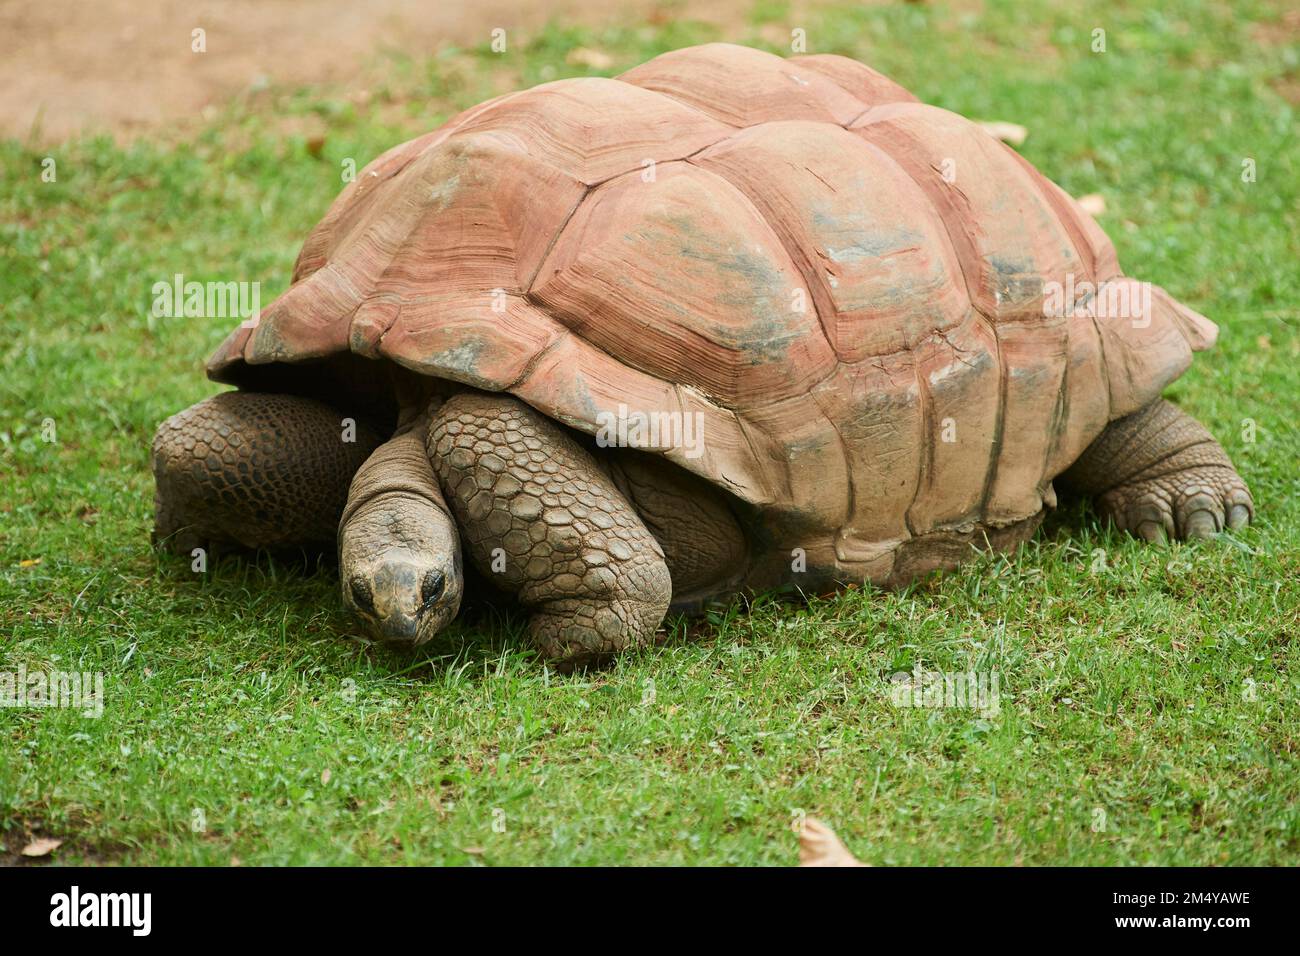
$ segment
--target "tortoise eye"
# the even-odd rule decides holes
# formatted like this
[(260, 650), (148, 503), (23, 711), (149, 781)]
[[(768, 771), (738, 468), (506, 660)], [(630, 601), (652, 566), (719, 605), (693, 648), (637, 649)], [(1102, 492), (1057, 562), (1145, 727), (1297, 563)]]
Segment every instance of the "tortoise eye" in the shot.
[(445, 579), (442, 573), (431, 569), (425, 575), (422, 585), (422, 599), (425, 606), (431, 605), (443, 595), (445, 588)]
[(360, 609), (370, 613), (374, 613), (373, 592), (368, 582), (360, 577), (353, 577), (349, 583), (349, 587), (353, 603)]

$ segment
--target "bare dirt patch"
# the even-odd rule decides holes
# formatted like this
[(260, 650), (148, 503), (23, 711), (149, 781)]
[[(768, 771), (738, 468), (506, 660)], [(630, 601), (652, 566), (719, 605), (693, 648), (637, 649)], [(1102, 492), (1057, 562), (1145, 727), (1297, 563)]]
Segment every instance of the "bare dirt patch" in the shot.
[[(608, 0), (597, 5), (577, 0), (461, 0), (434, 3), (427, 0), (311, 0), (148, 0), (0, 0), (0, 134), (40, 143), (56, 142), (82, 132), (105, 131), (122, 139), (197, 115), (241, 92), (266, 86), (348, 82), (376, 53), (386, 49), (419, 56), (446, 46), (486, 44), (494, 28), (505, 28), (509, 42), (521, 42), (549, 20), (599, 26), (684, 17), (725, 26), (745, 24), (751, 0), (704, 0), (686, 5), (675, 0)], [(193, 30), (205, 30), (206, 53), (192, 52)]]

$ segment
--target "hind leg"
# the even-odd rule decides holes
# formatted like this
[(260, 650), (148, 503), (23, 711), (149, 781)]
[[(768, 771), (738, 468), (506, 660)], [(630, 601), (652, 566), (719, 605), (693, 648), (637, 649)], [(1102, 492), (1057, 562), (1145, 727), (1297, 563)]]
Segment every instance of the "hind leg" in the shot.
[(379, 443), (366, 426), (357, 423), (355, 441), (344, 441), (343, 415), (323, 403), (296, 396), (228, 391), (201, 402), (167, 419), (158, 429), (152, 446), (152, 465), (156, 483), (154, 540), (180, 553), (215, 544), (255, 548), (313, 546), (332, 547), (352, 476)]
[(712, 600), (733, 595), (749, 564), (745, 535), (722, 494), (708, 482), (659, 457), (630, 449), (612, 449), (604, 462), (617, 488), (622, 492), (661, 547), (672, 579), (672, 611), (691, 613), (701, 610)]
[(1209, 537), (1226, 528), (1241, 528), (1253, 518), (1254, 508), (1250, 492), (1220, 445), (1200, 423), (1169, 402), (1158, 400), (1139, 411), (1111, 423), (1062, 477), (1067, 485), (1096, 497), (1097, 508), (1120, 528), (1150, 541)]

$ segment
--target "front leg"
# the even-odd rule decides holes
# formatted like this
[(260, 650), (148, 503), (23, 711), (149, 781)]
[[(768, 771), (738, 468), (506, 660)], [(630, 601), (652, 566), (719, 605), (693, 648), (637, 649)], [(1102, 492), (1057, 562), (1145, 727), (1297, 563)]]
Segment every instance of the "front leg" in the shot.
[(152, 466), (156, 484), (154, 541), (181, 554), (216, 543), (249, 548), (332, 547), (351, 478), (379, 441), (365, 425), (357, 423), (355, 436), (348, 436), (343, 414), (319, 401), (291, 395), (237, 391), (218, 394), (172, 416), (160, 425), (152, 446)]
[(530, 634), (545, 657), (567, 667), (598, 662), (619, 651), (648, 643), (667, 611), (672, 585), (661, 547), (595, 459), (554, 422), (510, 396), (465, 393), (449, 399), (434, 417), (426, 439), (429, 457), (461, 529), (465, 551), (481, 573), (515, 595), (531, 611)]

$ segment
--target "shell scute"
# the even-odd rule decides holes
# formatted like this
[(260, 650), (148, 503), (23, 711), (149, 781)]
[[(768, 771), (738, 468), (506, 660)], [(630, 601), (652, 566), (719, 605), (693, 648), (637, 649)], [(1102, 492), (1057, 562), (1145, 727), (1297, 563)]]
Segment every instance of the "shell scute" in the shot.
[(613, 428), (615, 437), (621, 422), (629, 424), (633, 415), (669, 423), (668, 428), (703, 428), (703, 444), (694, 447), (683, 442), (663, 442), (664, 431), (658, 431), (661, 444), (646, 443), (631, 446), (658, 452), (684, 468), (711, 481), (745, 501), (760, 506), (770, 506), (779, 499), (772, 489), (769, 471), (756, 460), (740, 419), (732, 412), (703, 397), (698, 392), (631, 368), (574, 334), (565, 333), (537, 359), (510, 391), (547, 415), (574, 428), (600, 438), (602, 429)]
[(1035, 182), (1015, 159), (1010, 150), (977, 125), (954, 113), (922, 104), (894, 104), (871, 110), (852, 125), (852, 130), (887, 153), (907, 171), (942, 217), (962, 268), (973, 305), (996, 325), (1006, 319), (1041, 315), (1045, 281), (1064, 281), (1067, 274), (1083, 275), (1082, 263), (1069, 236)]
[(923, 461), (926, 428), (914, 353), (907, 351), (841, 366), (834, 375), (816, 387), (814, 397), (833, 427), (847, 466), (851, 491), (847, 518), (837, 527), (836, 552), (839, 560), (870, 560), (881, 551), (891, 551), (896, 543), (910, 536), (906, 517), (915, 495)]
[(789, 62), (804, 70), (810, 70), (829, 79), (853, 96), (867, 108), (898, 102), (918, 102), (911, 92), (865, 64), (847, 57), (833, 54), (809, 54), (790, 57)]
[[(372, 347), (372, 354), (387, 358), (428, 376), (450, 380), (488, 391), (503, 390), (523, 377), (536, 358), (566, 333), (550, 317), (518, 295), (490, 296), (474, 294), (460, 297), (426, 298), (402, 304), (400, 314), (380, 335)], [(354, 343), (352, 350), (367, 354)], [(358, 330), (358, 320), (353, 321), (354, 335)]]
[(920, 441), (924, 461), (915, 491), (915, 497), (907, 512), (907, 525), (914, 535), (940, 529), (967, 527), (979, 521), (992, 453), (996, 453), (1000, 419), (1001, 397), (997, 338), (986, 320), (974, 317), (950, 333), (934, 336), (915, 351), (924, 432)]
[(532, 88), (501, 102), (460, 125), (462, 134), (485, 129), (512, 140), (522, 152), (563, 171), (589, 186), (647, 166), (682, 159), (728, 135), (732, 130), (702, 112), (673, 99), (614, 79), (588, 77), (554, 81)]
[(945, 331), (961, 323), (970, 307), (958, 263), (944, 224), (917, 185), (893, 160), (873, 145), (834, 125), (801, 121), (763, 123), (702, 152), (691, 162), (717, 173), (745, 194), (777, 232), (800, 270), (839, 361), (849, 362), (911, 348), (936, 331)]
[(1068, 330), (1065, 317), (1040, 317), (1033, 321), (1002, 323), (996, 328), (1003, 387), (999, 445), (996, 464), (990, 480), (983, 511), (987, 523), (999, 526), (1016, 522), (1041, 510), (1047, 483), (1053, 476), (1046, 471), (1053, 440), (1069, 408), (1064, 407), (1063, 389), (1069, 352)]
[(773, 400), (806, 390), (810, 382), (834, 369), (834, 357), (802, 288), (802, 279), (779, 238), (742, 194), (711, 172), (684, 162), (661, 165), (650, 182), (635, 172), (601, 185), (583, 202), (554, 245), (530, 293), (571, 331), (631, 366), (698, 389), (732, 408), (760, 396)]
[(624, 82), (661, 93), (688, 105), (732, 127), (742, 128), (777, 120), (811, 120), (846, 125), (872, 105), (861, 101), (815, 68), (750, 48), (722, 43), (711, 43), (663, 54), (619, 76)]
[[(510, 362), (494, 362), (491, 374), (466, 368), (469, 353), (485, 356), (494, 348), (517, 354), (520, 338), (545, 344), (546, 316), (535, 312), (541, 330), (518, 322), (519, 302), (550, 243), (587, 190), (576, 180), (520, 151), (508, 141), (490, 134), (470, 133), (452, 137), (416, 158), (391, 185), (394, 194), (355, 225), (344, 239), (343, 253), (288, 291), (267, 309), (243, 350), (250, 365), (276, 361), (290, 354), (302, 359), (349, 348), (365, 355), (383, 354), (430, 374), (482, 385)], [(380, 347), (386, 337), (412, 352)]]
[(367, 164), (339, 194), (319, 224), (313, 229), (301, 250), (293, 271), (292, 282), (296, 283), (319, 269), (331, 258), (341, 252), (340, 242), (373, 206), (382, 204), (389, 190), (384, 187), (422, 154), (444, 142), (480, 114), (496, 108), (519, 94), (511, 93), (485, 102), (465, 111), (437, 129), (391, 148)]

